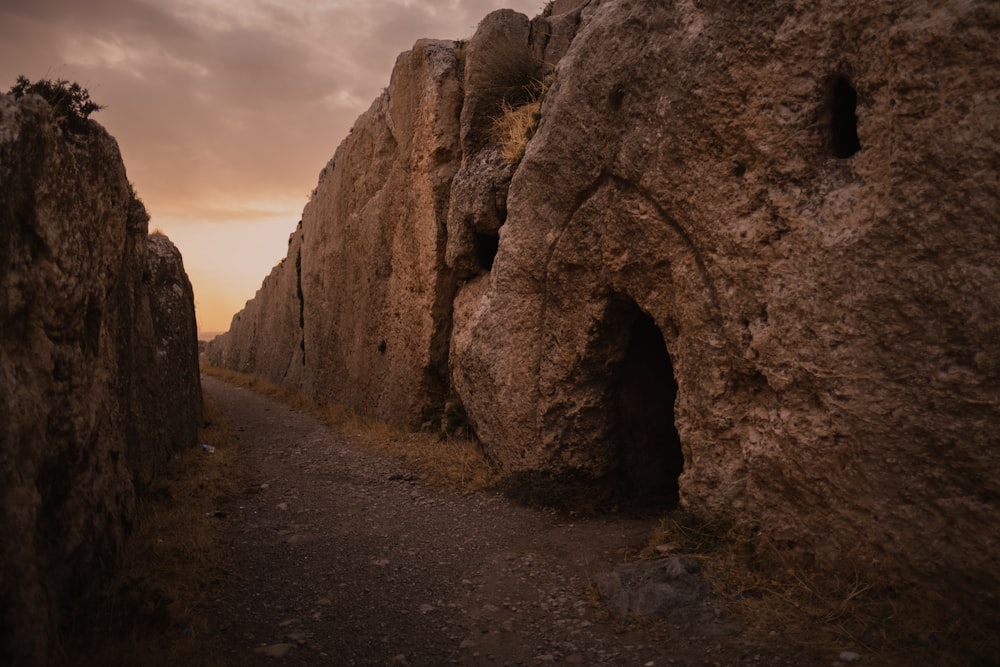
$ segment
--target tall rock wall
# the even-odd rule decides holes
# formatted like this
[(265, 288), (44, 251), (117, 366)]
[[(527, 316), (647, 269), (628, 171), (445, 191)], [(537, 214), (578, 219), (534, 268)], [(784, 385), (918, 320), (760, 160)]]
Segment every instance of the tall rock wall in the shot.
[[(494, 270), (458, 293), (452, 360), (456, 387), (487, 451), (509, 471), (546, 470), (619, 481), (638, 491), (676, 485), (686, 506), (739, 516), (775, 540), (795, 544), (822, 563), (895, 564), (894, 571), (968, 591), (970, 598), (997, 608), (1000, 570), (996, 563), (1000, 457), (996, 438), (1000, 399), (1000, 235), (997, 230), (1000, 195), (1000, 7), (990, 2), (829, 4), (763, 3), (643, 3), (611, 1), (592, 6), (546, 98), (541, 125), (512, 181)], [(655, 417), (672, 409), (675, 433)], [(635, 433), (657, 434), (659, 450)]]
[(136, 485), (149, 484), (171, 452), (194, 444), (201, 412), (193, 296), (177, 251), (165, 237), (147, 237), (148, 216), (129, 186), (116, 142), (95, 122), (72, 132), (61, 125), (41, 98), (29, 96), (19, 101), (0, 95), (0, 407), (0, 587), (0, 662), (7, 664), (44, 664), (57, 639), (60, 616), (72, 602), (93, 588), (115, 563), (134, 518)]
[(399, 424), (417, 427), (425, 420), (427, 407), (442, 403), (449, 393), (449, 354), (453, 299), (459, 281), (484, 273), (505, 213), (505, 199), (513, 167), (504, 163), (489, 130), (507, 95), (523, 96), (526, 86), (547, 76), (568, 46), (580, 20), (580, 0), (565, 0), (554, 15), (530, 20), (508, 9), (492, 14), (469, 43), (423, 39), (397, 60), (388, 88), (357, 121), (324, 170), (289, 244), (288, 253), (264, 281), (254, 298), (234, 317), (229, 331), (206, 345), (207, 362), (258, 375)]
[(422, 41), (398, 59), (388, 89), (358, 121), (323, 173), (302, 218), (301, 288), (304, 301), (304, 342), (307, 371), (306, 386), (319, 398), (342, 403), (389, 420), (409, 424), (419, 423), (421, 403), (441, 392), (446, 382), (449, 323), (454, 281), (444, 266), (445, 226), (450, 182), (461, 158), (457, 139), (461, 100), (461, 62), (452, 42)]
[[(1000, 8), (992, 2), (748, 3), (597, 1), (555, 4), (551, 15), (529, 20), (510, 11), (491, 14), (463, 50), (426, 42), (401, 58), (388, 90), (362, 118), (324, 173), (303, 218), (304, 367), (298, 387), (409, 424), (429, 385), (416, 379), (441, 376), (444, 363), (485, 451), (513, 479), (568, 480), (601, 490), (676, 501), (700, 511), (733, 516), (824, 564), (882, 568), (967, 595), (996, 612), (1000, 571), (991, 558), (998, 546), (1000, 356), (999, 237)], [(488, 127), (525, 77), (547, 83), (537, 129), (519, 165), (505, 163)], [(211, 354), (241, 359), (237, 340), (272, 314), (251, 304)], [(283, 347), (265, 352), (289, 360), (295, 352)]]
[(277, 383), (299, 386), (304, 379), (305, 365), (304, 320), (305, 315), (301, 278), (303, 233), (301, 223), (289, 238), (288, 256), (276, 265), (265, 279), (257, 293), (233, 319), (230, 330), (218, 337), (207, 347), (206, 358), (209, 363), (241, 372), (256, 374)]

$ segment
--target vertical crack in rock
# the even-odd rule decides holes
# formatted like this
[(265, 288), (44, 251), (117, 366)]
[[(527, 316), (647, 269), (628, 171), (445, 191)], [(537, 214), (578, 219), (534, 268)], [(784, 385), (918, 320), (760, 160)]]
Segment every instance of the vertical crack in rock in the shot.
[(306, 365), (305, 332), (305, 303), (302, 285), (302, 251), (300, 246), (296, 253), (295, 265), (296, 275), (296, 293), (299, 309), (299, 316), (300, 340), (299, 345), (302, 356), (301, 361), (302, 365)]

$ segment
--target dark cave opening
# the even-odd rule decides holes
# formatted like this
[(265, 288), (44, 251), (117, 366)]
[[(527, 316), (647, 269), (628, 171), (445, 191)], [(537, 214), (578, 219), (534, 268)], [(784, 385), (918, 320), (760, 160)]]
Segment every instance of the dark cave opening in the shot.
[(652, 317), (640, 311), (632, 325), (625, 354), (617, 374), (614, 387), (618, 424), (617, 434), (620, 445), (620, 462), (619, 473), (624, 493), (629, 500), (646, 505), (675, 506), (679, 499), (679, 478), (684, 466), (682, 449), (674, 418), (674, 406), (678, 388), (674, 375), (673, 365), (662, 334)]
[(846, 78), (840, 77), (835, 82), (833, 87), (831, 105), (831, 131), (833, 152), (838, 159), (845, 159), (851, 157), (861, 149), (860, 141), (857, 131), (857, 117), (856, 113), (857, 99), (857, 92)]
[(492, 270), (493, 264), (498, 251), (499, 243), (499, 238), (498, 234), (475, 233), (475, 249), (477, 262), (479, 267), (487, 271)]

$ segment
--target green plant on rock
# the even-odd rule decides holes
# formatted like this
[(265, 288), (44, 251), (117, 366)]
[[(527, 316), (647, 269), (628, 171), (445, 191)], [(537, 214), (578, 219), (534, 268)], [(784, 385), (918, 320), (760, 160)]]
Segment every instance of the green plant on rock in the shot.
[(56, 80), (42, 79), (32, 82), (23, 75), (19, 75), (8, 93), (18, 99), (30, 94), (39, 95), (50, 105), (59, 124), (76, 133), (85, 133), (88, 129), (87, 121), (91, 114), (104, 108), (91, 100), (89, 91), (75, 82), (60, 79)]

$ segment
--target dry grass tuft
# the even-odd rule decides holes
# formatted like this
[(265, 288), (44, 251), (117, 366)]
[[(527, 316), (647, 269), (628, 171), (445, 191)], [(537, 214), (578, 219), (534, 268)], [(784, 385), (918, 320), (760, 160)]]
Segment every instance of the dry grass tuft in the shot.
[(478, 106), (482, 106), (488, 115), (496, 113), (504, 103), (514, 106), (523, 105), (537, 95), (537, 81), (543, 78), (546, 69), (544, 63), (535, 58), (527, 41), (516, 39), (509, 35), (474, 44), (473, 51), (468, 54), (470, 60), (468, 64), (470, 94)]
[(783, 642), (814, 652), (836, 656), (843, 650), (858, 651), (873, 663), (889, 665), (932, 664), (938, 665), (993, 664), (986, 657), (996, 650), (996, 640), (982, 630), (975, 630), (977, 619), (963, 618), (960, 610), (945, 611), (944, 601), (934, 599), (933, 593), (898, 580), (870, 554), (860, 549), (841, 560), (857, 564), (852, 570), (840, 570), (828, 564), (819, 565), (792, 548), (762, 537), (729, 519), (707, 519), (686, 511), (677, 511), (664, 518), (641, 556), (651, 558), (680, 554), (693, 555), (703, 560), (707, 577), (713, 583), (718, 605), (746, 628), (746, 635), (767, 644), (777, 635)]
[(206, 396), (203, 428), (199, 432), (200, 441), (216, 449), (211, 454), (198, 447), (181, 452), (169, 465), (164, 475), (140, 494), (137, 526), (126, 547), (121, 568), (96, 599), (85, 605), (69, 630), (64, 647), (65, 664), (124, 665), (223, 665), (226, 661), (204, 640), (212, 624), (207, 611), (229, 581), (236, 576), (229, 567), (223, 541), (224, 522), (214, 515), (221, 503), (240, 492), (245, 475), (237, 444), (220, 409)]
[(418, 471), (423, 480), (438, 487), (461, 493), (468, 493), (493, 486), (497, 480), (497, 472), (486, 460), (478, 443), (469, 438), (458, 438), (438, 433), (412, 433), (376, 419), (362, 416), (342, 406), (320, 404), (302, 392), (277, 385), (260, 378), (215, 367), (204, 366), (203, 372), (218, 379), (244, 387), (279, 400), (293, 408), (313, 415), (322, 420), (344, 437), (349, 443), (403, 461)]
[(515, 107), (504, 101), (501, 115), (495, 119), (492, 129), (492, 137), (499, 143), (503, 160), (508, 164), (513, 165), (519, 163), (523, 157), (528, 143), (537, 129), (540, 120), (541, 98), (534, 98), (523, 105)]

